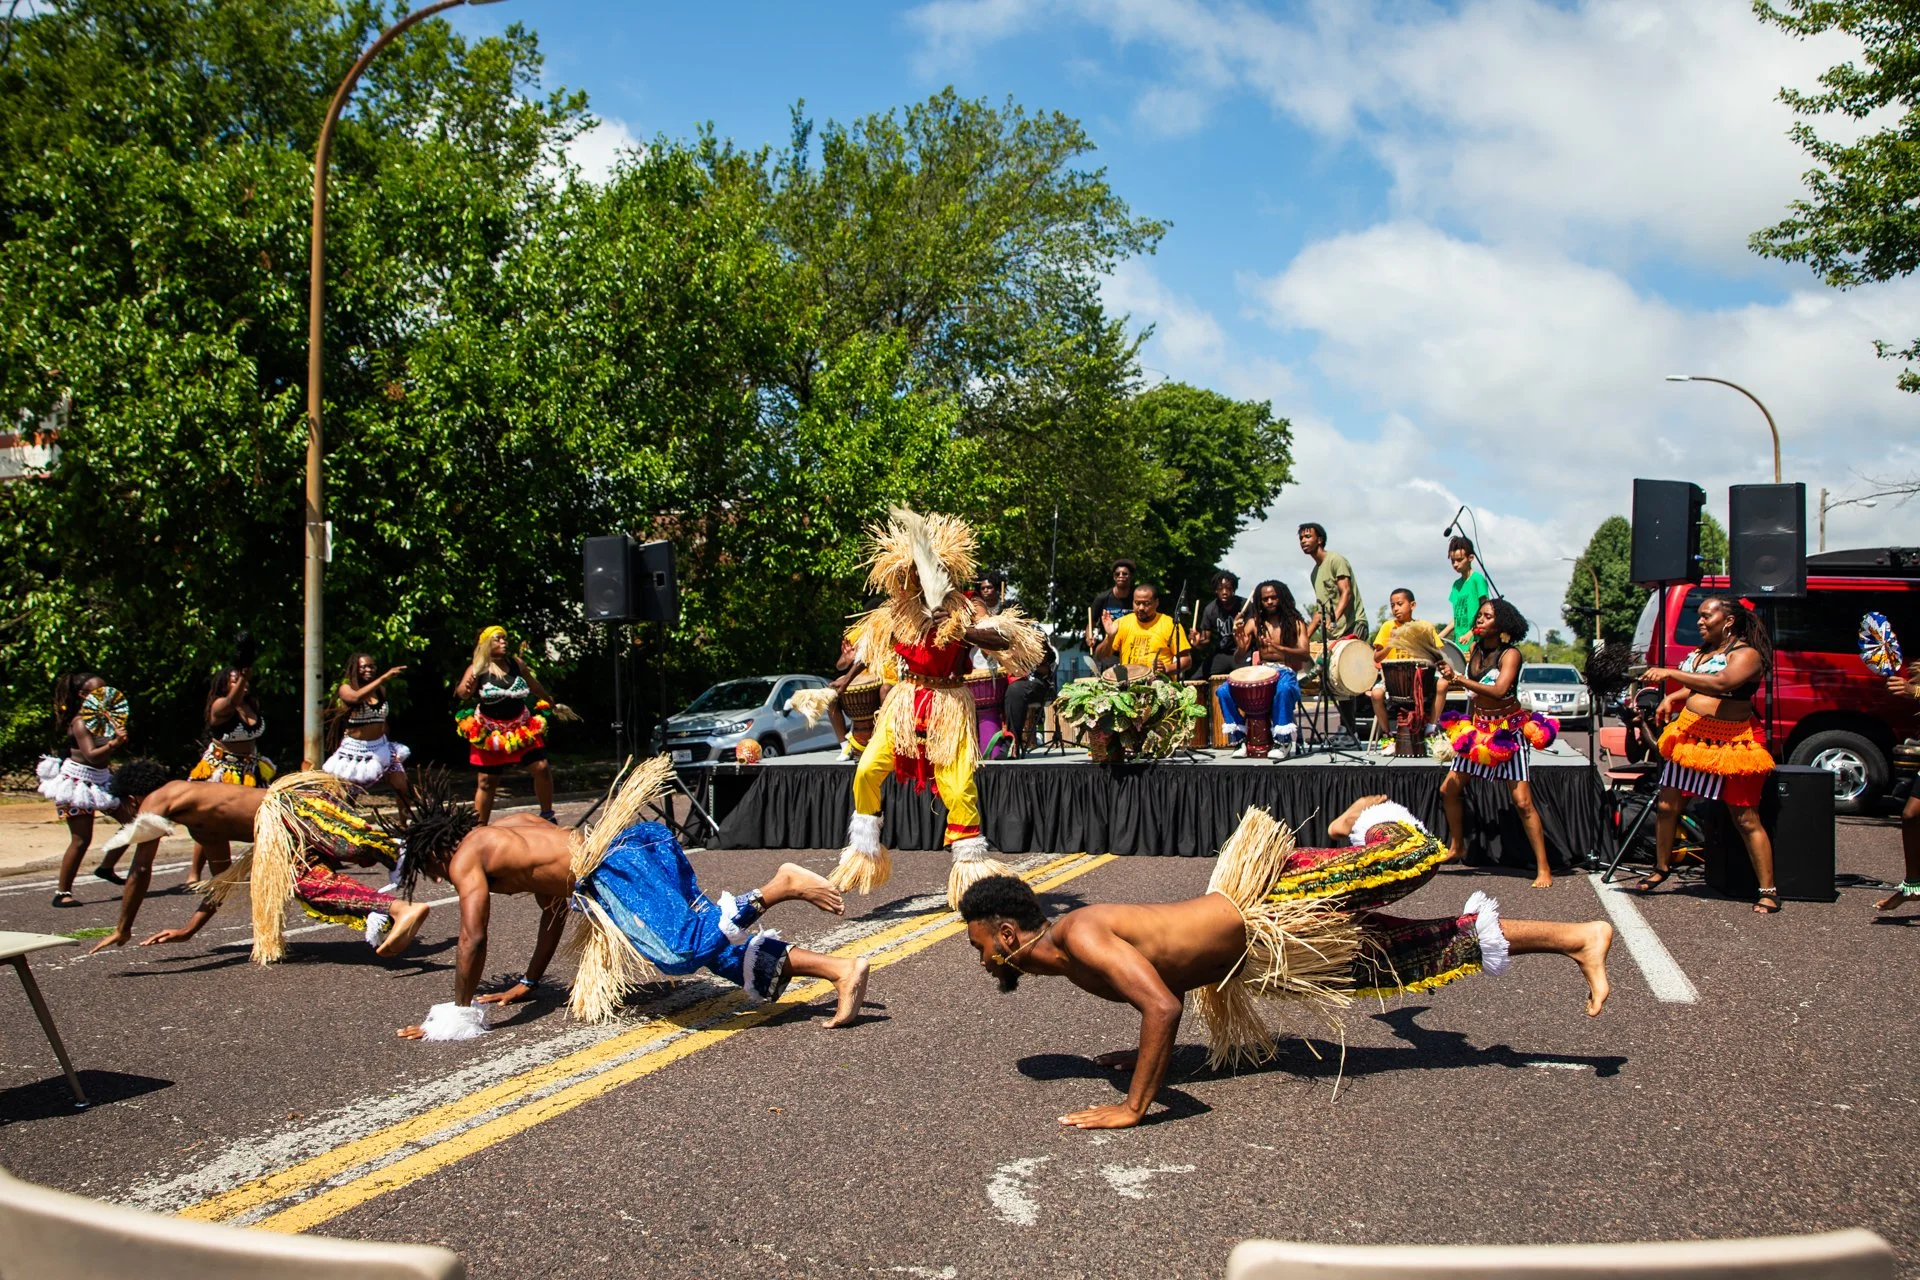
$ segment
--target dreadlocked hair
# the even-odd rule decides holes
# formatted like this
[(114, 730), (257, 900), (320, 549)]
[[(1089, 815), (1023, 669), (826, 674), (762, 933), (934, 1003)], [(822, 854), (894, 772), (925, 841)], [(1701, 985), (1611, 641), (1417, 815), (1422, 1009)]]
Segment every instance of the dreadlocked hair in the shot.
[(73, 719), (79, 714), (82, 699), (81, 691), (88, 682), (99, 678), (96, 674), (88, 671), (76, 671), (61, 675), (56, 681), (53, 698), (53, 725), (56, 735), (65, 736)]
[(420, 877), (444, 878), (454, 852), (465, 837), (480, 824), (472, 807), (457, 800), (446, 770), (432, 767), (422, 770), (414, 783), (414, 796), (409, 820), (401, 827), (388, 830), (404, 841), (404, 855), (399, 868), (398, 890), (411, 901)]
[(1755, 611), (1736, 598), (1723, 595), (1708, 596), (1702, 603), (1717, 603), (1730, 614), (1732, 637), (1756, 650), (1761, 663), (1760, 674), (1764, 676), (1771, 671), (1773, 664), (1773, 644), (1764, 625)]
[(1585, 680), (1595, 699), (1606, 700), (1627, 688), (1630, 683), (1628, 670), (1636, 661), (1631, 645), (1616, 643), (1608, 645), (1589, 655), (1584, 671)]

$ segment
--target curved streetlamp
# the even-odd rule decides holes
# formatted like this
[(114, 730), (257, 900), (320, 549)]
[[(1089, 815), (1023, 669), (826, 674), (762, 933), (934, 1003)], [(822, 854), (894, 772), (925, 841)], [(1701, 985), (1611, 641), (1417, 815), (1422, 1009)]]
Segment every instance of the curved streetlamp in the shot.
[(1671, 382), (1709, 382), (1727, 386), (1743, 394), (1759, 408), (1765, 418), (1772, 437), (1773, 453), (1773, 479), (1776, 484), (1781, 483), (1781, 451), (1779, 434), (1774, 419), (1763, 403), (1750, 391), (1736, 383), (1724, 379), (1702, 375), (1667, 375), (1665, 380)]
[(324, 756), (322, 732), (324, 639), (323, 632), (323, 577), (328, 551), (328, 531), (323, 512), (322, 463), (322, 386), (324, 287), (323, 269), (328, 157), (332, 133), (351, 92), (366, 67), (397, 36), (424, 19), (462, 4), (490, 4), (499, 0), (437, 0), (390, 25), (356, 60), (334, 93), (315, 147), (310, 272), (307, 401), (308, 445), (306, 461), (304, 527), (305, 534), (303, 700), (303, 768), (317, 768)]
[(1597, 573), (1589, 562), (1584, 558), (1559, 557), (1563, 561), (1576, 564), (1586, 568), (1592, 580), (1594, 591), (1594, 638), (1592, 652), (1597, 653), (1603, 646), (1601, 630), (1601, 585)]

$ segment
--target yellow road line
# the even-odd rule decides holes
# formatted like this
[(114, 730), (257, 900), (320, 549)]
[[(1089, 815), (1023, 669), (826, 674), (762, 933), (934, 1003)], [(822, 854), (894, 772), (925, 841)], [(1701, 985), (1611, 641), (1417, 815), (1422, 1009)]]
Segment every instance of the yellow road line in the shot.
[[(743, 995), (728, 992), (534, 1069), (191, 1206), (180, 1216), (207, 1221), (230, 1219), (326, 1181), (403, 1146), (431, 1138), (436, 1133), (658, 1041), (672, 1042), (417, 1151), (398, 1161), (263, 1219), (257, 1226), (291, 1232), (305, 1230), (577, 1106), (586, 1101), (763, 1022), (793, 1005), (806, 1003), (832, 990), (823, 979), (794, 984), (778, 1001), (746, 1009)], [(873, 969), (883, 967), (961, 932), (964, 926), (946, 910), (920, 915), (836, 949), (835, 956), (870, 955)], [(1084, 859), (1076, 854), (1057, 859), (1026, 874), (1038, 889), (1048, 889), (1113, 860), (1110, 854)], [(951, 922), (901, 944), (884, 956), (872, 955), (946, 917)], [(737, 1010), (720, 1024), (687, 1034), (689, 1028), (724, 1014), (730, 1006)]]

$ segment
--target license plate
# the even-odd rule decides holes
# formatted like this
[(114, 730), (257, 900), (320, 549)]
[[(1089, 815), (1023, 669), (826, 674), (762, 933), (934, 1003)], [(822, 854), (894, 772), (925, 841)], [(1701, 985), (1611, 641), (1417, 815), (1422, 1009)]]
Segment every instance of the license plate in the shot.
[(677, 765), (693, 763), (693, 753), (691, 749), (675, 749), (671, 751), (672, 762)]

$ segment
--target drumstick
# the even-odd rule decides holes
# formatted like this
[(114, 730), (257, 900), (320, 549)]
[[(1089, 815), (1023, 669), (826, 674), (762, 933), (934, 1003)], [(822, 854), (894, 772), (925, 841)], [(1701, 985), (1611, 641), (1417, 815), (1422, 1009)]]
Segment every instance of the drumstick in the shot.
[(1201, 604), (1197, 599), (1193, 607), (1193, 620), (1190, 626), (1190, 630), (1197, 630), (1198, 619), (1200, 614)]

